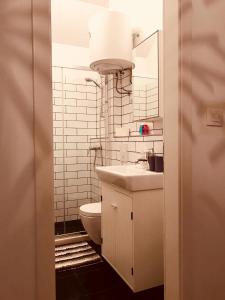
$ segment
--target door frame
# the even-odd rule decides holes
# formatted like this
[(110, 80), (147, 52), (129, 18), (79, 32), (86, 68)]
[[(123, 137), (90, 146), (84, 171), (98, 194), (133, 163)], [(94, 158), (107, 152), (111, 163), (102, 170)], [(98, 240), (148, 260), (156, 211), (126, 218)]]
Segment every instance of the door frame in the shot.
[(36, 299), (41, 300), (46, 299), (51, 300), (55, 300), (55, 272), (54, 249), (55, 245), (54, 236), (54, 221), (53, 198), (53, 122), (52, 105), (51, 50), (51, 0), (31, 0), (32, 37), (33, 61), (33, 90), (34, 112), (34, 146), (35, 188), (36, 241)]
[[(47, 144), (43, 151), (40, 141), (43, 127), (44, 125), (46, 136), (52, 141), (52, 101), (48, 100), (51, 98), (51, 36), (50, 27), (51, 17), (50, 0), (32, 0), (32, 7), (33, 44), (34, 90), (35, 118), (35, 140), (36, 190), (36, 232), (37, 250), (36, 254), (37, 276), (37, 300), (44, 300), (42, 299), (55, 300), (55, 294), (54, 257), (53, 198), (53, 177), (52, 146), (51, 142)], [(164, 94), (167, 99), (173, 99), (174, 102), (164, 101), (165, 136), (165, 162), (164, 215), (165, 219), (164, 238), (165, 246), (164, 255), (165, 277), (165, 300), (180, 300), (181, 291), (180, 236), (181, 221), (180, 218), (180, 197), (181, 193), (180, 188), (181, 183), (180, 150), (181, 135), (180, 126), (180, 87), (179, 82), (180, 72), (179, 57), (180, 47), (179, 38), (180, 18), (179, 9), (181, 0), (164, 0)], [(45, 33), (47, 27), (46, 43), (42, 44), (39, 37), (40, 31)], [(40, 66), (44, 67), (49, 83), (43, 82), (43, 74), (40, 69)], [(46, 110), (47, 103), (43, 100), (49, 101), (48, 106), (48, 110)], [(43, 191), (40, 187), (44, 187)], [(47, 270), (44, 274), (43, 270)]]
[(164, 7), (163, 11), (164, 17), (164, 39), (163, 43), (164, 59), (164, 70), (163, 74), (164, 80), (164, 86), (163, 90), (164, 100), (164, 134), (165, 156), (164, 191), (164, 264), (165, 300), (181, 300), (181, 235), (181, 184), (181, 144), (182, 138), (180, 114), (181, 110), (180, 96), (181, 94), (180, 77), (181, 73), (180, 56), (180, 51), (181, 47), (180, 40), (180, 26), (181, 20), (180, 11), (180, 7), (182, 0), (164, 0)]

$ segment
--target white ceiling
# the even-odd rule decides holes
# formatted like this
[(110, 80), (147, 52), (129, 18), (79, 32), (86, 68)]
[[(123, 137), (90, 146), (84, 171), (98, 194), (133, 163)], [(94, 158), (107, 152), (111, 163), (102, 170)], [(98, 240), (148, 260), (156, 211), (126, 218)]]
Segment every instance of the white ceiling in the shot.
[(108, 0), (58, 0), (52, 0), (51, 6), (52, 16), (52, 42), (59, 43), (68, 44), (81, 47), (88, 47), (89, 43), (88, 22), (91, 16), (96, 13), (107, 9), (108, 4)]
[(81, 0), (79, 1), (88, 2), (92, 4), (103, 6), (108, 7), (109, 5), (109, 0)]

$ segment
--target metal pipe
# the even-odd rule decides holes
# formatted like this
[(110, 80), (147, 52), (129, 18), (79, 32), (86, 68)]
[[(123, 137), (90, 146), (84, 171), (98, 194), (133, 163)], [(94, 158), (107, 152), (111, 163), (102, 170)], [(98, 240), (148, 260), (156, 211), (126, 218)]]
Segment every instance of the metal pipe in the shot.
[(85, 81), (88, 82), (92, 82), (98, 87), (101, 89), (101, 86), (94, 80), (90, 78), (85, 78)]

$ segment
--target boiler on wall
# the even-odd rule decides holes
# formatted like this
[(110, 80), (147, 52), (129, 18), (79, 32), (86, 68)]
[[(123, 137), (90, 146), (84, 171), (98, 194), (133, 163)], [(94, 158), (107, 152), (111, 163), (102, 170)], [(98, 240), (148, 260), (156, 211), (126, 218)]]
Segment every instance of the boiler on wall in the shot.
[(108, 74), (117, 73), (122, 70), (127, 69), (131, 69), (135, 66), (132, 60), (133, 38), (132, 32), (132, 28), (128, 17), (123, 13), (115, 11), (107, 11), (109, 12), (99, 13), (92, 17), (89, 23), (90, 42), (89, 46), (90, 52), (91, 69), (100, 73), (104, 75)]

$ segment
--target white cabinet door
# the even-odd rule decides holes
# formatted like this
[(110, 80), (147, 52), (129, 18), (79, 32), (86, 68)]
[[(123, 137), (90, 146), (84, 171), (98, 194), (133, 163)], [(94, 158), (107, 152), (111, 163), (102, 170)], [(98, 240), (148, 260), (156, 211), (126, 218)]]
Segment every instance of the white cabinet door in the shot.
[(103, 198), (102, 203), (102, 236), (103, 240), (102, 251), (103, 256), (108, 260), (123, 278), (131, 285), (133, 281), (132, 271), (133, 263), (133, 256), (132, 258), (133, 249), (132, 240), (133, 232), (131, 215), (132, 209), (132, 198), (131, 198), (124, 194), (119, 192), (108, 185), (102, 184), (102, 194)]
[(102, 215), (101, 226), (102, 242), (103, 240), (102, 247), (102, 253), (106, 260), (112, 264), (114, 267), (115, 265), (115, 253), (116, 241), (115, 243), (116, 235), (116, 217), (115, 210), (112, 205), (113, 201), (113, 196), (111, 191), (102, 184)]
[(132, 273), (133, 263), (133, 230), (132, 226), (133, 222), (131, 218), (132, 208), (132, 199), (129, 197), (121, 193), (115, 192), (117, 200), (116, 219), (116, 257), (116, 268), (123, 278), (131, 285), (133, 284), (133, 277)]

